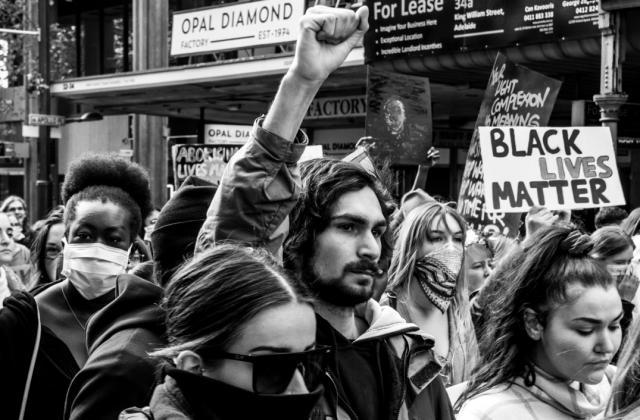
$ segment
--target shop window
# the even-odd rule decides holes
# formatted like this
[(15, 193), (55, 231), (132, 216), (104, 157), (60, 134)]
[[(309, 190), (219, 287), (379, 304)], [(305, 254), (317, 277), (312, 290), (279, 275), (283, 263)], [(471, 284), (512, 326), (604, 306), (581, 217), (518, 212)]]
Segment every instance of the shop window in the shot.
[(132, 0), (106, 0), (87, 2), (77, 0), (64, 2), (57, 2), (56, 18), (50, 29), (50, 36), (52, 48), (52, 80), (60, 80), (70, 77), (76, 77), (132, 71)]

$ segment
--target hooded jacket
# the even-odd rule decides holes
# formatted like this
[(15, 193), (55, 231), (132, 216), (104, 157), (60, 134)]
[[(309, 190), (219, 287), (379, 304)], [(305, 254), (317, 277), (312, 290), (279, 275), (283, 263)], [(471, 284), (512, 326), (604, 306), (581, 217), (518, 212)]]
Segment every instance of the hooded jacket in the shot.
[[(370, 327), (352, 343), (354, 344), (372, 342), (380, 343), (381, 348), (377, 352), (380, 380), (384, 382), (386, 396), (386, 411), (381, 417), (395, 420), (419, 418), (445, 420), (454, 420), (453, 411), (439, 374), (442, 367), (433, 351), (434, 340), (431, 336), (423, 332), (415, 325), (407, 322), (391, 307), (380, 305), (372, 299), (356, 308), (356, 316), (365, 321)], [(339, 379), (335, 371), (337, 362), (329, 365), (329, 374), (334, 387), (326, 386), (325, 397), (324, 414), (327, 418), (348, 419), (354, 420), (358, 418), (344, 397)], [(317, 344), (335, 346), (336, 332), (327, 321), (318, 316), (318, 325)], [(339, 357), (339, 347), (334, 356)], [(311, 418), (326, 418), (318, 415)], [(353, 375), (360, 373), (354, 371)]]
[(116, 288), (116, 298), (91, 318), (87, 327), (87, 344), (89, 355), (87, 362), (72, 380), (67, 395), (65, 410), (65, 418), (71, 419), (114, 420), (123, 409), (133, 406), (143, 406), (148, 403), (156, 384), (156, 362), (146, 354), (166, 344), (165, 339), (164, 311), (159, 307), (163, 292), (161, 288), (154, 284), (135, 276), (125, 274), (118, 277)]

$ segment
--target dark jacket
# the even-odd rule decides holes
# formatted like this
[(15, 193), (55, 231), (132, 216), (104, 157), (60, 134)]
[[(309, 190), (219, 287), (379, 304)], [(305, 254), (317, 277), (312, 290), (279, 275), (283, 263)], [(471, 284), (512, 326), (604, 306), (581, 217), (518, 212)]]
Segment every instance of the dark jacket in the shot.
[[(72, 379), (79, 370), (79, 366), (65, 343), (48, 327), (42, 324), (42, 331), (40, 345), (38, 350), (34, 373), (28, 397), (25, 419), (32, 420), (39, 420), (44, 419), (59, 420), (63, 419), (64, 405), (67, 390)], [(49, 283), (31, 292), (38, 301), (37, 295), (57, 283)], [(43, 311), (42, 306), (39, 311)]]
[(114, 420), (123, 409), (133, 406), (145, 406), (150, 399), (156, 384), (156, 362), (148, 357), (148, 353), (165, 345), (164, 312), (159, 306), (162, 296), (162, 289), (156, 285), (135, 276), (126, 274), (118, 277), (115, 299), (91, 318), (87, 327), (87, 345), (89, 352), (89, 357), (85, 365), (72, 380), (67, 394), (65, 410), (65, 419)]
[[(441, 366), (433, 351), (433, 338), (419, 330), (417, 326), (407, 322), (390, 307), (380, 305), (373, 299), (357, 308), (357, 316), (366, 321), (370, 327), (352, 344), (378, 342), (380, 347), (376, 354), (379, 375), (378, 380), (383, 383), (385, 397), (380, 418), (392, 420), (422, 419), (429, 420), (454, 420), (453, 410), (440, 375)], [(326, 418), (361, 420), (350, 406), (344, 393), (344, 381), (336, 371), (336, 361), (328, 367), (334, 386), (333, 393), (330, 387), (326, 387), (325, 399), (328, 403), (324, 407), (332, 410), (325, 413)], [(335, 336), (338, 334), (327, 321), (318, 316), (317, 329), (317, 344), (336, 347), (336, 357), (340, 357), (341, 348), (345, 348), (345, 343), (339, 343)], [(356, 371), (350, 373), (342, 371), (348, 376), (356, 377), (360, 373)]]
[(25, 389), (36, 351), (39, 323), (37, 308), (34, 298), (25, 291), (16, 291), (4, 300), (3, 307), (0, 311), (0, 364), (3, 369), (0, 391), (2, 398), (2, 419), (12, 420), (19, 418), (23, 400), (28, 390)]

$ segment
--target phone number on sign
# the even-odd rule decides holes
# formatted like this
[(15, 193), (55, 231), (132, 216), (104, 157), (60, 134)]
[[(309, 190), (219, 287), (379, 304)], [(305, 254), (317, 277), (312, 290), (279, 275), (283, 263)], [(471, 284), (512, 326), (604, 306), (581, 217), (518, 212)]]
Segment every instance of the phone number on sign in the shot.
[(290, 30), (287, 28), (276, 28), (278, 29), (264, 30), (258, 32), (258, 39), (261, 40), (272, 39), (276, 39), (290, 36)]

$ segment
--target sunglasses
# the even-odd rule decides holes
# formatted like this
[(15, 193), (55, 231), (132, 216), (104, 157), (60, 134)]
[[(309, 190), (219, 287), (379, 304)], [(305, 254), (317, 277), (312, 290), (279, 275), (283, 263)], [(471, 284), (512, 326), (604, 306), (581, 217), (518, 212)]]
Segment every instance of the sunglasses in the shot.
[(307, 389), (314, 390), (321, 384), (325, 374), (328, 357), (332, 351), (331, 347), (321, 347), (308, 351), (292, 353), (278, 353), (259, 355), (246, 355), (217, 351), (209, 353), (205, 352), (207, 358), (214, 359), (226, 359), (242, 361), (253, 364), (253, 377), (252, 381), (253, 391), (258, 394), (282, 394), (290, 384), (297, 369), (302, 375)]

